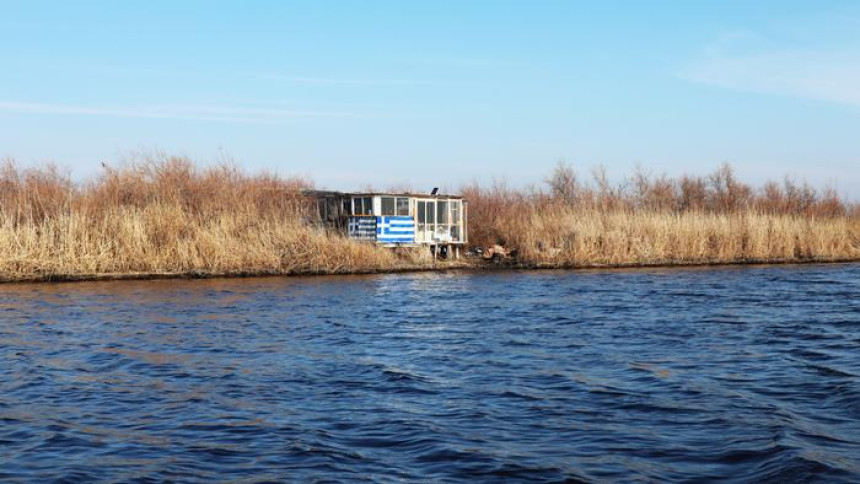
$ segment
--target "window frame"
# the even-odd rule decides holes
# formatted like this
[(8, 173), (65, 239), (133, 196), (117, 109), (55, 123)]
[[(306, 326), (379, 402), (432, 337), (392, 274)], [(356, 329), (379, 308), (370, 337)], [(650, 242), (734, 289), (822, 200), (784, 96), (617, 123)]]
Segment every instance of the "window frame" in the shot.
[[(397, 215), (397, 198), (390, 196), (380, 196), (381, 203), (381, 207), (380, 216), (392, 216)], [(385, 206), (390, 203), (390, 207)]]
[(448, 200), (436, 200), (436, 217), (438, 225), (447, 225), (451, 224), (450, 219), (449, 204)]
[(436, 200), (429, 200), (425, 202), (426, 206), (426, 211), (425, 220), (427, 224), (433, 224), (435, 227), (436, 221)]
[(363, 196), (357, 196), (352, 198), (353, 206), (353, 216), (373, 216), (373, 197)]
[[(409, 197), (395, 197), (395, 214), (398, 216), (411, 216), (411, 205)], [(405, 213), (400, 209), (405, 208)]]

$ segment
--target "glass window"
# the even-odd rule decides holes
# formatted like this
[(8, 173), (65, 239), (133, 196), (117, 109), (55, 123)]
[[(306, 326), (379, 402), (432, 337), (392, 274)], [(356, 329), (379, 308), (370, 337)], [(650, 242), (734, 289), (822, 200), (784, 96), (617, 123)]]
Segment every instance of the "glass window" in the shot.
[(322, 220), (326, 220), (326, 214), (325, 210), (326, 208), (325, 200), (323, 199), (318, 199), (317, 204), (319, 218)]
[(448, 202), (444, 201), (437, 201), (437, 219), (439, 224), (448, 224)]
[(370, 197), (359, 197), (353, 199), (354, 205), (354, 215), (373, 215), (372, 198)]
[(435, 217), (434, 202), (432, 201), (428, 201), (426, 202), (427, 212), (427, 223), (430, 224), (434, 224), (435, 222)]
[(381, 216), (391, 216), (396, 215), (395, 208), (395, 198), (391, 197), (381, 197)]
[(398, 197), (396, 200), (396, 211), (398, 216), (406, 216), (410, 215), (409, 210), (409, 198), (403, 197)]
[(450, 202), (451, 206), (451, 224), (460, 224), (461, 202), (458, 200), (453, 200)]
[(422, 224), (426, 223), (426, 211), (425, 206), (426, 208), (425, 202), (421, 201), (419, 201), (417, 205), (417, 211), (418, 211), (417, 215), (418, 223)]

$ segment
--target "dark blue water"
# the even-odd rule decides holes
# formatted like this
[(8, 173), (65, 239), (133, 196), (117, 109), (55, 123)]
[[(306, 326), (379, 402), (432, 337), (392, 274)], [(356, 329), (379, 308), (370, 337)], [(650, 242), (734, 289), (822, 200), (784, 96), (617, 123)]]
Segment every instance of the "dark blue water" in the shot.
[(637, 271), (420, 274), (364, 277), (125, 282), (0, 286), (0, 479), (31, 481), (270, 481), (315, 479), (386, 481), (563, 481), (693, 480), (776, 481), (817, 480), (831, 482), (860, 480), (860, 264)]

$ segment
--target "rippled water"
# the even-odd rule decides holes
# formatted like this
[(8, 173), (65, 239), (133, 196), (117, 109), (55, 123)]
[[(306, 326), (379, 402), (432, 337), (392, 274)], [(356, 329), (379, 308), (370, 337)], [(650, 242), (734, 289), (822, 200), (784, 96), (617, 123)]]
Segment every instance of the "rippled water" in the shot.
[(313, 478), (384, 480), (674, 480), (724, 478), (742, 481), (819, 479), (826, 482), (860, 480), (860, 264), (672, 270), (426, 274), (355, 277), (125, 282), (0, 286), (0, 479), (43, 480), (306, 480)]

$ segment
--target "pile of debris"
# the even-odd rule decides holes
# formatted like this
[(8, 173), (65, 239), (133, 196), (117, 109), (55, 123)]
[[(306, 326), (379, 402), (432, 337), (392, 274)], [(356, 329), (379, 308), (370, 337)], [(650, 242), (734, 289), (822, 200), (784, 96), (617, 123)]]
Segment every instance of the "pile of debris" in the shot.
[(479, 257), (487, 261), (490, 261), (496, 264), (500, 264), (505, 261), (509, 261), (516, 257), (516, 249), (509, 249), (503, 246), (497, 244), (487, 248), (477, 247), (472, 249), (467, 255), (474, 257)]

